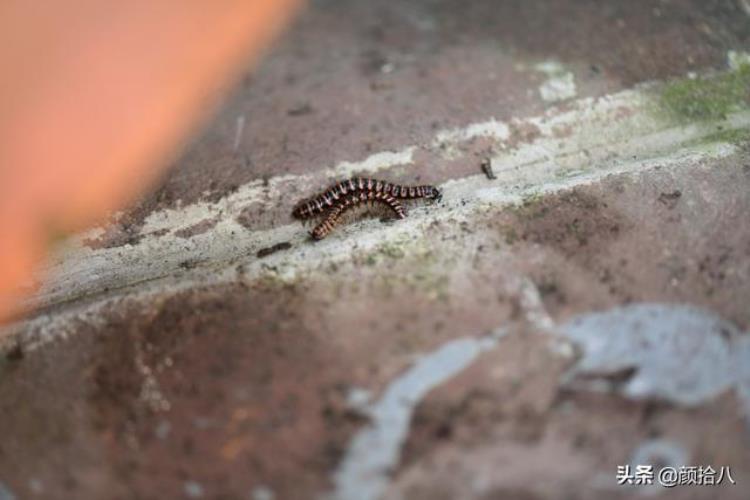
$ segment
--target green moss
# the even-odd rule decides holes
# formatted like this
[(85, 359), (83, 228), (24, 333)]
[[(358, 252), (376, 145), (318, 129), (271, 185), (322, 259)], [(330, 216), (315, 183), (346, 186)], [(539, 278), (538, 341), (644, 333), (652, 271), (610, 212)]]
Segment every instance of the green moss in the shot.
[(382, 254), (390, 258), (397, 259), (404, 258), (405, 254), (401, 247), (396, 244), (387, 244), (389, 243), (381, 245), (377, 250)]
[(404, 242), (391, 242), (387, 243), (384, 243), (375, 248), (372, 252), (362, 256), (359, 260), (359, 263), (368, 266), (374, 266), (386, 259), (383, 258), (396, 259), (400, 259), (404, 258), (406, 254), (404, 250), (403, 251)]
[(735, 71), (709, 77), (700, 77), (693, 79), (684, 79), (669, 84), (661, 91), (660, 102), (665, 111), (673, 118), (682, 121), (694, 121), (723, 119), (732, 111), (747, 104), (747, 100), (750, 95), (750, 65), (744, 64)]
[(285, 263), (281, 263), (277, 265), (263, 265), (260, 274), (256, 279), (252, 281), (252, 286), (264, 290), (270, 290), (287, 289), (296, 286), (300, 279), (300, 275), (296, 272), (294, 267)]
[(733, 129), (729, 130), (720, 130), (715, 133), (701, 139), (701, 142), (706, 143), (716, 143), (721, 142), (733, 144), (737, 144), (743, 142), (750, 141), (750, 130), (746, 129)]

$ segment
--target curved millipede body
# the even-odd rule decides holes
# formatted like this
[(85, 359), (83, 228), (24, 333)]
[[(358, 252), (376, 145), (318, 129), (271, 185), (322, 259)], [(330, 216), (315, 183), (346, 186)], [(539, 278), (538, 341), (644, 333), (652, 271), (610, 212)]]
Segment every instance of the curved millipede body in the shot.
[(396, 198), (389, 194), (382, 192), (372, 192), (362, 191), (351, 194), (339, 199), (332, 209), (328, 213), (323, 221), (322, 221), (312, 230), (311, 235), (316, 241), (325, 238), (334, 229), (343, 213), (352, 208), (363, 203), (376, 201), (387, 205), (395, 214), (397, 218), (402, 219), (407, 216), (401, 204)]
[(442, 196), (440, 190), (431, 185), (413, 186), (404, 186), (369, 178), (356, 177), (337, 183), (319, 195), (298, 205), (293, 211), (293, 216), (300, 219), (306, 219), (322, 213), (333, 207), (344, 197), (350, 194), (361, 192), (386, 194), (396, 199), (407, 199), (422, 198), (439, 200)]

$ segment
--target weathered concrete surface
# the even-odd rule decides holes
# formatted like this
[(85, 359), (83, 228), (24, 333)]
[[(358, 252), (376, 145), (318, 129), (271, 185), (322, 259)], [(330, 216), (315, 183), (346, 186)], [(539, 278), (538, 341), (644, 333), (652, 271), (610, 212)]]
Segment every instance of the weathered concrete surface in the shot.
[[(257, 74), (248, 78), (202, 136), (197, 138), (160, 188), (109, 226), (68, 241), (50, 266), (31, 318), (0, 333), (0, 499), (13, 498), (537, 498), (747, 498), (750, 473), (750, 307), (750, 101), (749, 20), (745, 2), (665, 1), (623, 2), (316, 2)], [(441, 204), (410, 207), (410, 218), (390, 224), (371, 219), (348, 225), (316, 245), (288, 214), (294, 202), (332, 179), (359, 173), (400, 181), (437, 183), (446, 193)], [(617, 486), (616, 467), (643, 463), (730, 466), (737, 485), (664, 489)], [(497, 179), (489, 180), (479, 168), (489, 158)]]
[[(537, 115), (547, 107), (538, 89), (549, 79), (543, 64), (553, 60), (574, 76), (578, 97), (599, 96), (628, 88), (640, 82), (682, 76), (689, 72), (725, 68), (728, 50), (750, 50), (750, 29), (742, 4), (732, 0), (684, 0), (629, 2), (625, 1), (601, 2), (595, 0), (473, 1), (469, 4), (454, 0), (408, 2), (355, 0), (321, 0), (312, 3), (308, 12), (257, 72), (248, 76), (212, 125), (194, 142), (158, 190), (131, 213), (124, 215), (100, 244), (119, 246), (137, 239), (140, 222), (151, 210), (204, 199), (216, 199), (247, 182), (288, 173), (307, 173), (312, 169), (361, 159), (375, 152), (400, 150), (407, 145), (432, 140), (436, 130), (459, 127), (493, 118), (504, 120)], [(401, 180), (438, 180), (425, 165), (412, 170)], [(255, 209), (252, 219), (265, 219), (264, 212)]]

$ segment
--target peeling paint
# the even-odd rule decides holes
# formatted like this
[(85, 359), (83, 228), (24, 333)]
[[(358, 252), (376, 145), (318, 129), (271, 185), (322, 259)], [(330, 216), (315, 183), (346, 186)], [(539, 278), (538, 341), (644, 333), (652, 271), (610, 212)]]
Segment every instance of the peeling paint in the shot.
[(519, 287), (520, 293), (520, 300), (522, 308), (526, 313), (526, 318), (530, 324), (534, 326), (543, 332), (551, 332), (554, 327), (554, 323), (544, 306), (539, 290), (533, 282), (527, 278), (523, 278)]
[(539, 88), (540, 95), (544, 101), (552, 103), (561, 101), (575, 97), (577, 92), (573, 73), (566, 70), (562, 64), (556, 61), (545, 61), (535, 65), (534, 68), (538, 71), (548, 76), (548, 78)]
[[(685, 406), (699, 405), (729, 389), (736, 390), (746, 409), (750, 409), (750, 338), (730, 323), (705, 310), (685, 305), (637, 304), (613, 309), (607, 312), (586, 314), (573, 319), (560, 328), (561, 333), (579, 345), (584, 355), (567, 374), (564, 383), (575, 388), (613, 391), (634, 399), (654, 398)], [(609, 382), (610, 375), (631, 371), (632, 375), (625, 381)]]
[(565, 67), (559, 61), (551, 60), (546, 60), (538, 63), (534, 65), (534, 69), (548, 76), (553, 76), (565, 72)]
[(458, 374), (472, 363), (481, 352), (494, 347), (504, 332), (499, 331), (492, 335), (481, 338), (464, 338), (451, 341), (421, 358), (405, 373), (389, 384), (382, 397), (369, 408), (368, 413), (373, 421), (353, 438), (342, 462), (334, 476), (335, 489), (331, 497), (335, 500), (377, 500), (389, 484), (389, 473), (398, 463), (401, 448), (407, 436), (414, 410), (420, 401), (434, 388)]
[(385, 168), (412, 163), (415, 147), (408, 147), (400, 151), (394, 152), (387, 151), (371, 155), (363, 161), (355, 162), (340, 162), (335, 168), (324, 171), (325, 177), (347, 178), (356, 174), (375, 173)]

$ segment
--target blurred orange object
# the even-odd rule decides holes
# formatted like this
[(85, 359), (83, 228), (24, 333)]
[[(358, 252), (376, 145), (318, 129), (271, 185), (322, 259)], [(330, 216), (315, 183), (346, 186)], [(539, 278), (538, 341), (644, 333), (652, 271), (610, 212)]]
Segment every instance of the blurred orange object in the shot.
[(26, 0), (2, 0), (0, 10), (0, 322), (19, 312), (19, 298), (33, 291), (32, 270), (41, 262), (54, 235), (73, 231), (102, 219), (108, 213), (121, 207), (154, 181), (195, 125), (214, 108), (223, 91), (250, 65), (290, 18), (302, 0), (131, 0), (124, 2), (81, 0), (30, 2)]

